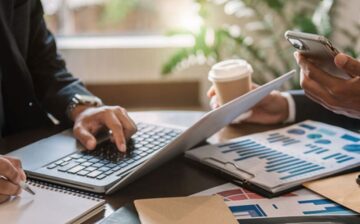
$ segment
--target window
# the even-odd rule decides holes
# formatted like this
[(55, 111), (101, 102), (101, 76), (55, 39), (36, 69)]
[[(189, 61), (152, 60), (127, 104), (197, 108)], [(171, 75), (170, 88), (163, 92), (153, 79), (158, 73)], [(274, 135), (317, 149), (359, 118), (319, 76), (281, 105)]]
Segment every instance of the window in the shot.
[(170, 0), (42, 0), (43, 6), (46, 14), (45, 18), (49, 28), (53, 32), (57, 35), (65, 36), (94, 35), (160, 35), (164, 34), (168, 31), (176, 28), (189, 28), (197, 24), (197, 10), (193, 0), (180, 0), (176, 1)]

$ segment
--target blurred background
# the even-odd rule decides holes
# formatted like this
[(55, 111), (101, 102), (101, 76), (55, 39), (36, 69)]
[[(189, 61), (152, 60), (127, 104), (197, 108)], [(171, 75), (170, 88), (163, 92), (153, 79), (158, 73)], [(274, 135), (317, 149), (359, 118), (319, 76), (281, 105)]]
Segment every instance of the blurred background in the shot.
[[(329, 38), (338, 49), (359, 58), (360, 48), (360, 0), (321, 0), (297, 1), (275, 0), (43, 0), (46, 21), (50, 30), (56, 35), (59, 50), (67, 62), (69, 70), (76, 76), (82, 79), (91, 91), (100, 97), (108, 104), (118, 104), (131, 110), (174, 109), (207, 109), (208, 101), (205, 94), (210, 85), (207, 74), (211, 66), (218, 61), (231, 58), (243, 58), (252, 64), (255, 70), (253, 79), (260, 84), (268, 81), (297, 66), (292, 56), (293, 50), (284, 38), (284, 32), (290, 29), (320, 34)], [(286, 85), (284, 89), (299, 88), (298, 80), (294, 80)]]

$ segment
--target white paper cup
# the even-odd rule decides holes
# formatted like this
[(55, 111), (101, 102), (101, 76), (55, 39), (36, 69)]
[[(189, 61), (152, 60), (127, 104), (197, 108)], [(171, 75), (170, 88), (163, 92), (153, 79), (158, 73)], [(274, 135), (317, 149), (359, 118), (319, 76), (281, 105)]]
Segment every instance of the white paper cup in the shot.
[[(223, 61), (214, 65), (211, 69), (209, 73), (208, 78), (214, 85), (219, 106), (222, 105), (250, 91), (251, 89), (251, 78), (253, 71), (252, 66), (244, 60), (238, 59), (229, 60)], [(243, 120), (251, 116), (252, 112), (250, 111), (241, 115), (235, 120), (239, 121), (239, 119)]]

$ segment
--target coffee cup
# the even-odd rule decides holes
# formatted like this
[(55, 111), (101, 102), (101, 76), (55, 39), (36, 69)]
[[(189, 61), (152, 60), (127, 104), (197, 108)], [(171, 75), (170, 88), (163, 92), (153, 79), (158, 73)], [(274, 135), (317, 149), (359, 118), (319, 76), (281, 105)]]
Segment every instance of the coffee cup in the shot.
[[(216, 64), (212, 67), (209, 73), (208, 78), (214, 85), (217, 98), (217, 103), (220, 105), (226, 104), (228, 102), (250, 91), (252, 84), (251, 78), (253, 71), (252, 67), (247, 61), (240, 59), (232, 59), (223, 61)], [(245, 119), (251, 115), (251, 111), (242, 114), (241, 119)]]

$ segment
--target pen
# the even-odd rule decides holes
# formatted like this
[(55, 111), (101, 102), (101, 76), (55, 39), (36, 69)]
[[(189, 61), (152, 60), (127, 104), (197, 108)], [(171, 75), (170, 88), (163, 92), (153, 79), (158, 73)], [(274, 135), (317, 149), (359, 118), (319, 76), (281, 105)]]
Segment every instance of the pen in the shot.
[(33, 195), (35, 195), (35, 193), (29, 186), (25, 181), (21, 181), (19, 184), (20, 187), (24, 190)]

